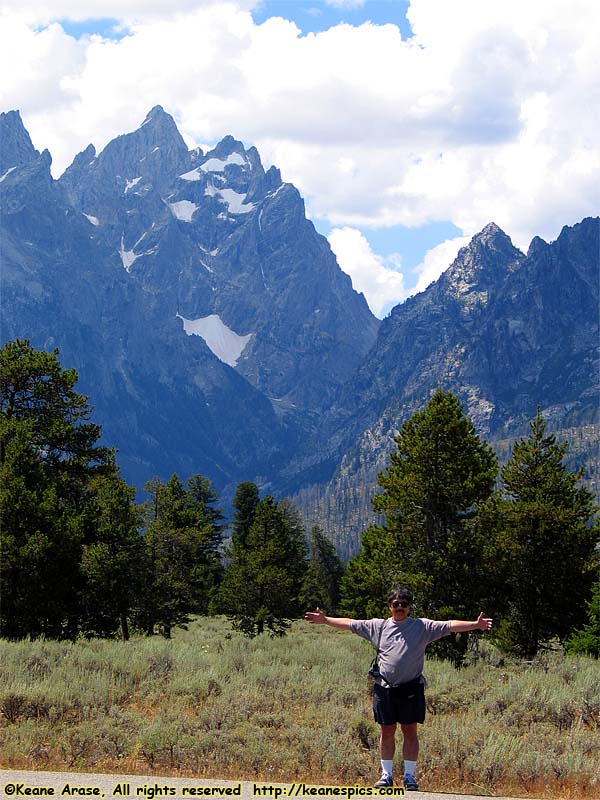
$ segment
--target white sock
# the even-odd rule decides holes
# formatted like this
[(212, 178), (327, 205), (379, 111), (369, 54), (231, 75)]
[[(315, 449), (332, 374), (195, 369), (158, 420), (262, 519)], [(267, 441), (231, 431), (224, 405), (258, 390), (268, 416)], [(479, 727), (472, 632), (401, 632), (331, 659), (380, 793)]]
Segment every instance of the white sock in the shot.
[(414, 776), (416, 768), (416, 759), (415, 761), (405, 760), (404, 763), (405, 775), (412, 775)]
[(382, 774), (393, 775), (393, 759), (381, 759)]

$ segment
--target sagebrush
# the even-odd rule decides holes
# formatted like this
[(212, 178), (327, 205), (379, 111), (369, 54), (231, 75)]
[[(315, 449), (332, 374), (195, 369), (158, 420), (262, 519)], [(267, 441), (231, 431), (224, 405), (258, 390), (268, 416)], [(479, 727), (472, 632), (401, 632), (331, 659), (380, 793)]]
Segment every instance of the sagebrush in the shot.
[[(378, 726), (373, 722), (367, 670), (372, 648), (354, 635), (295, 622), (288, 637), (273, 640), (264, 635), (251, 640), (231, 630), (223, 618), (201, 618), (171, 640), (137, 637), (128, 642), (100, 640), (75, 642), (37, 641), (3, 642), (0, 676), (0, 765), (5, 768), (101, 771), (205, 777), (370, 785), (378, 771)], [(556, 652), (534, 663), (508, 662), (484, 641), (471, 664), (459, 670), (442, 661), (426, 661), (428, 717), (421, 730), (420, 783), (423, 789), (543, 797), (595, 798), (600, 790), (600, 672), (597, 661), (587, 657), (567, 658)]]

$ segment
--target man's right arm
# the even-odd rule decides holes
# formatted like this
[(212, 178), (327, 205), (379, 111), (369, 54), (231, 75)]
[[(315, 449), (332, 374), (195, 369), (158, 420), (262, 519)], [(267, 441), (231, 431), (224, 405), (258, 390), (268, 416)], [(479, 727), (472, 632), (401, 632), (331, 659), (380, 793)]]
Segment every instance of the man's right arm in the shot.
[(347, 618), (327, 617), (321, 609), (317, 607), (316, 612), (307, 612), (304, 619), (313, 624), (325, 624), (331, 627), (341, 630), (350, 630), (353, 619)]

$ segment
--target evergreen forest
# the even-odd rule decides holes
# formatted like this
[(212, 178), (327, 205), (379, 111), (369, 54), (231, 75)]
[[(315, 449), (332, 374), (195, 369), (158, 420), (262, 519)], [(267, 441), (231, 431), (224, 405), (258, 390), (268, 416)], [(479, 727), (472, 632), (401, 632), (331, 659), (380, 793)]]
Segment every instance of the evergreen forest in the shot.
[[(344, 565), (322, 526), (307, 530), (291, 501), (264, 495), (253, 481), (239, 483), (233, 502), (233, 518), (228, 526), (212, 480), (199, 474), (150, 480), (144, 487), (146, 502), (136, 503), (137, 487), (129, 486), (120, 475), (116, 452), (101, 443), (102, 427), (94, 421), (91, 401), (77, 391), (77, 372), (61, 365), (58, 352), (35, 351), (27, 340), (13, 340), (0, 350), (0, 637), (12, 640), (29, 639), (130, 638), (133, 633), (170, 638), (175, 627), (186, 627), (196, 615), (226, 615), (234, 628), (249, 637), (285, 635), (292, 621), (318, 605), (332, 615), (364, 617), (386, 616), (385, 598), (392, 585), (409, 585), (415, 599), (415, 615), (439, 619), (475, 619), (481, 610), (494, 618), (494, 642), (507, 653), (530, 660), (547, 648), (600, 657), (600, 566), (598, 509), (580, 474), (567, 467), (568, 442), (559, 442), (538, 410), (527, 437), (514, 442), (508, 462), (500, 470), (495, 452), (479, 435), (454, 394), (437, 389), (423, 408), (401, 423), (387, 469), (380, 474), (372, 505), (382, 522), (363, 531), (361, 550)], [(435, 654), (460, 666), (477, 637), (462, 634), (437, 642)]]

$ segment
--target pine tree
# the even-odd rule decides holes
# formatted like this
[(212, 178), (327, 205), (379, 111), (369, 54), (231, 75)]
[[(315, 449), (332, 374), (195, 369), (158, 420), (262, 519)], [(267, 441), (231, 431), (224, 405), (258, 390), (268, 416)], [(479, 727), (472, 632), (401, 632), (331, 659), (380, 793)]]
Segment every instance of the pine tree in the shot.
[(221, 611), (227, 614), (235, 627), (251, 638), (268, 630), (271, 636), (283, 636), (293, 618), (298, 618), (304, 611), (298, 602), (305, 566), (304, 560), (305, 554), (304, 534), (299, 518), (289, 505), (277, 503), (272, 497), (268, 496), (259, 501), (254, 511), (254, 518), (245, 540), (239, 538), (234, 541), (228, 555), (231, 560), (225, 571), (219, 594)]
[[(492, 494), (497, 473), (497, 460), (491, 448), (476, 435), (472, 421), (464, 414), (459, 401), (453, 394), (437, 390), (423, 409), (404, 422), (395, 440), (398, 449), (391, 454), (389, 468), (377, 478), (383, 492), (373, 498), (373, 509), (386, 517), (384, 526), (371, 526), (364, 534), (362, 551), (349, 563), (343, 585), (343, 607), (354, 613), (384, 612), (386, 594), (393, 583), (401, 582), (412, 587), (417, 599), (417, 613), (427, 617), (467, 618), (478, 613), (481, 600), (487, 596), (487, 578), (484, 564), (485, 536), (477, 521), (477, 508)], [(466, 636), (459, 647), (452, 640), (439, 646), (458, 662), (462, 656)]]
[(194, 473), (187, 481), (187, 488), (188, 502), (191, 508), (201, 516), (203, 520), (212, 526), (213, 534), (213, 545), (216, 549), (220, 546), (224, 527), (222, 523), (224, 517), (222, 509), (214, 506), (219, 500), (218, 494), (209, 478)]
[(134, 502), (136, 490), (116, 475), (98, 476), (90, 482), (89, 525), (95, 532), (94, 541), (84, 545), (82, 556), (82, 571), (85, 582), (83, 590), (84, 606), (83, 632), (87, 635), (112, 636), (120, 626), (122, 639), (126, 641), (130, 636), (129, 624), (137, 598), (141, 592), (140, 571), (143, 564), (143, 543), (139, 535), (141, 516)]
[(306, 609), (313, 609), (318, 606), (331, 614), (336, 612), (339, 604), (341, 579), (344, 573), (344, 568), (333, 544), (325, 535), (320, 526), (314, 526), (311, 530), (309, 545), (309, 558), (300, 596), (300, 604)]
[(554, 434), (547, 434), (545, 422), (539, 408), (528, 438), (519, 440), (514, 444), (511, 458), (501, 472), (506, 497), (500, 507), (501, 516), (499, 540), (506, 564), (508, 608), (501, 630), (501, 638), (505, 646), (514, 653), (527, 658), (533, 658), (541, 647), (555, 638), (564, 641), (572, 630), (585, 622), (586, 601), (590, 598), (597, 562), (598, 526), (593, 519), (596, 509), (591, 491), (580, 484), (581, 473), (570, 472), (563, 463), (568, 444), (559, 444)]
[[(341, 608), (343, 613), (363, 619), (377, 617), (385, 618), (389, 611), (386, 605), (386, 599), (390, 589), (406, 580), (406, 565), (401, 563), (399, 556), (394, 533), (385, 526), (371, 525), (365, 529), (361, 538), (361, 549), (347, 564), (341, 584)], [(417, 584), (412, 575), (412, 585)]]
[(566, 651), (568, 655), (590, 655), (600, 660), (600, 577), (594, 584), (592, 590), (592, 597), (588, 604), (588, 622), (584, 625), (582, 629), (576, 630), (572, 633), (566, 643)]
[(5, 345), (0, 351), (0, 513), (2, 520), (0, 535), (0, 633), (6, 637), (42, 636), (76, 638), (80, 629), (84, 583), (81, 571), (82, 548), (95, 534), (88, 526), (89, 482), (94, 476), (116, 472), (113, 453), (97, 444), (102, 429), (89, 421), (92, 411), (87, 398), (75, 391), (77, 372), (61, 368), (57, 351), (49, 353), (34, 350), (26, 340), (16, 340)]
[(232, 534), (232, 543), (237, 543), (244, 545), (253, 522), (257, 506), (259, 502), (259, 490), (255, 483), (251, 482), (242, 482), (237, 487), (236, 493), (232, 504), (235, 510), (234, 520)]
[(172, 628), (189, 624), (191, 613), (206, 613), (220, 579), (221, 567), (219, 553), (222, 526), (218, 523), (222, 516), (220, 510), (211, 506), (218, 498), (209, 481), (199, 476), (191, 476), (187, 490), (176, 474), (165, 483), (156, 478), (147, 483), (145, 489), (152, 496), (145, 509), (147, 525), (143, 538), (145, 551), (143, 575), (143, 589), (139, 597), (137, 619), (150, 636), (158, 625), (165, 636), (170, 637)]
[(81, 488), (82, 479), (96, 471), (101, 471), (104, 464), (112, 462), (110, 450), (97, 445), (102, 427), (89, 421), (92, 411), (87, 398), (74, 390), (78, 377), (75, 370), (62, 369), (58, 359), (58, 349), (50, 353), (34, 350), (27, 340), (16, 340), (6, 344), (0, 351), (0, 411), (2, 419), (2, 429), (0, 433), (0, 463), (4, 463), (5, 449), (10, 440), (15, 422), (27, 423), (32, 445), (39, 456), (45, 472), (60, 480), (66, 494)]

